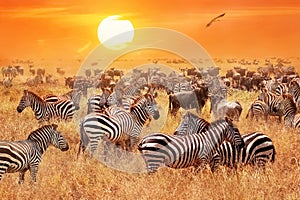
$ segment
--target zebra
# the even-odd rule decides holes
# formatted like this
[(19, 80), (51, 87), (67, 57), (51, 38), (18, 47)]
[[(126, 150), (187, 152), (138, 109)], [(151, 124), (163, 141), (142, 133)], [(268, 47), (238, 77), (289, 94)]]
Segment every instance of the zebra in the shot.
[(17, 110), (20, 114), (26, 107), (30, 106), (31, 108), (34, 112), (36, 118), (39, 122), (46, 121), (50, 121), (50, 119), (55, 118), (66, 120), (68, 120), (72, 119), (76, 109), (74, 103), (70, 100), (62, 100), (52, 103), (48, 103), (45, 101), (40, 97), (34, 93), (30, 91), (26, 90), (24, 90), (23, 95), (17, 107)]
[(276, 109), (280, 103), (283, 99), (283, 97), (282, 96), (278, 96), (274, 93), (267, 90), (268, 89), (263, 88), (262, 91), (262, 92), (258, 97), (257, 99), (265, 102), (269, 107), (269, 115), (275, 116), (279, 116), (279, 122), (281, 122), (281, 117), (282, 119), (283, 114), (280, 110)]
[(24, 182), (25, 172), (29, 169), (32, 181), (36, 182), (36, 178), (38, 170), (38, 166), (41, 161), (43, 153), (45, 152), (48, 146), (52, 145), (62, 151), (67, 151), (69, 148), (68, 142), (66, 140), (57, 129), (58, 126), (56, 124), (46, 125), (30, 133), (27, 140), (17, 141), (13, 142), (7, 141), (0, 141), (0, 181), (4, 173), (12, 173), (19, 172), (19, 184)]
[(239, 132), (234, 129), (235, 127), (230, 119), (226, 118), (212, 122), (209, 126), (206, 132), (199, 134), (199, 133), (182, 136), (175, 136), (159, 133), (152, 133), (142, 138), (138, 145), (138, 149), (141, 153), (145, 161), (147, 167), (148, 173), (156, 172), (160, 166), (164, 165), (173, 168), (184, 168), (192, 166), (196, 167), (196, 170), (204, 168), (209, 162), (219, 146), (225, 140), (232, 142), (236, 145), (238, 149), (243, 147), (244, 143)]
[(292, 80), (294, 81), (291, 81), (288, 87), (288, 92), (294, 97), (295, 103), (296, 101), (298, 108), (300, 105), (300, 88), (299, 84), (296, 80)]
[(282, 111), (283, 113), (285, 125), (285, 126), (299, 129), (300, 127), (300, 113), (297, 113), (297, 106), (292, 95), (290, 94), (286, 94), (284, 95), (283, 96), (284, 100), (278, 105), (277, 109)]
[[(275, 148), (270, 138), (264, 134), (260, 132), (254, 132), (242, 135), (243, 140), (246, 145), (238, 151), (232, 143), (228, 142), (223, 142), (217, 150), (210, 162), (210, 166), (212, 173), (217, 169), (218, 165), (226, 165), (232, 167), (238, 163), (245, 164), (249, 164), (255, 166), (264, 168), (267, 161), (274, 162), (275, 158)], [(184, 116), (183, 118), (189, 120), (182, 120), (180, 126), (185, 127), (185, 129), (181, 132), (181, 136), (198, 133), (204, 134), (206, 133), (202, 131), (198, 132), (194, 130), (200, 128), (204, 121), (200, 118), (195, 115), (190, 118)], [(195, 121), (202, 122), (197, 124), (192, 122)], [(233, 129), (238, 132), (237, 128)]]
[(275, 154), (276, 154), (274, 145), (271, 139), (266, 135), (261, 132), (250, 132), (252, 133), (243, 134), (242, 136), (245, 146), (239, 150), (233, 145), (229, 142), (223, 142), (219, 147), (210, 162), (210, 167), (212, 172), (215, 172), (219, 165), (221, 165), (233, 168), (233, 167), (237, 167), (237, 164), (248, 165), (254, 166), (258, 168), (262, 168), (264, 169), (267, 162), (274, 163), (275, 159)]
[(275, 94), (279, 96), (287, 93), (288, 91), (288, 87), (286, 83), (280, 83), (276, 86), (275, 90)]
[(88, 105), (88, 109), (87, 114), (91, 113), (92, 112), (101, 112), (106, 108), (109, 106), (108, 103), (108, 98), (110, 94), (111, 94), (109, 90), (104, 90), (102, 94), (97, 94), (89, 98), (87, 103)]
[(257, 122), (259, 117), (264, 117), (264, 118), (266, 122), (268, 118), (268, 114), (270, 113), (269, 107), (264, 101), (258, 100), (254, 100), (256, 101), (252, 102), (248, 110), (246, 117), (246, 120), (250, 115), (250, 117), (252, 120), (254, 116)]
[(127, 139), (126, 136), (128, 136), (130, 141), (129, 146), (130, 150), (137, 142), (140, 133), (141, 133), (143, 126), (150, 117), (151, 115), (156, 121), (160, 116), (155, 99), (155, 97), (148, 93), (137, 98), (130, 108), (130, 112), (129, 113), (122, 109), (115, 106), (107, 109), (102, 113), (91, 113), (83, 118), (80, 127), (80, 136), (81, 140), (78, 153), (79, 154), (82, 148), (83, 153), (90, 142), (90, 154), (92, 156), (98, 145), (98, 141), (106, 136), (107, 139), (114, 143), (122, 142), (123, 138)]
[(43, 98), (43, 100), (49, 103), (58, 102), (56, 101), (65, 100), (72, 100), (75, 106), (75, 109), (78, 110), (80, 109), (80, 105), (79, 107), (81, 97), (82, 95), (82, 91), (80, 90), (73, 89), (68, 92), (64, 94), (59, 96), (52, 94), (45, 95)]
[(204, 132), (208, 130), (209, 122), (208, 122), (205, 120), (190, 112), (187, 112), (182, 118), (180, 123), (177, 128), (173, 134), (174, 135), (180, 136), (192, 134), (196, 133), (200, 133)]

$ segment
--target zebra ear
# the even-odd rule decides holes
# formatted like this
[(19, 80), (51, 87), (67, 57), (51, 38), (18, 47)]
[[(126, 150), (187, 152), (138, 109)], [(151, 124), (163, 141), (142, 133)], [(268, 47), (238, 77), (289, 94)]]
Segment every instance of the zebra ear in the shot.
[(225, 121), (231, 125), (234, 123), (231, 121), (233, 121), (230, 117), (229, 119), (226, 115), (225, 120)]
[(57, 124), (52, 124), (53, 129), (56, 130), (57, 130), (58, 126)]
[(264, 87), (262, 87), (261, 90), (262, 93), (267, 93), (269, 91)]

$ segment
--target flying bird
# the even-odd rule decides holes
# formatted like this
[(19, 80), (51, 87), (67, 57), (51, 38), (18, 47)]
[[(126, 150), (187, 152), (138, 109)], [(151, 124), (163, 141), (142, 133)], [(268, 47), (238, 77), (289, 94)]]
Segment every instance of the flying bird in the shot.
[(212, 23), (216, 21), (217, 21), (217, 19), (222, 17), (226, 14), (224, 13), (212, 19), (206, 26), (207, 27), (211, 26)]

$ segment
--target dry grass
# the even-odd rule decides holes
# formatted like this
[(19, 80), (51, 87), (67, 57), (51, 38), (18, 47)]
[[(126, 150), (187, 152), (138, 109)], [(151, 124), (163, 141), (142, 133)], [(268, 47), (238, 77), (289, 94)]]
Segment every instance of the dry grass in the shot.
[[(242, 133), (253, 131), (261, 131), (271, 137), (274, 142), (277, 151), (275, 163), (268, 166), (264, 173), (251, 168), (246, 167), (235, 174), (223, 168), (213, 175), (208, 169), (200, 173), (195, 174), (191, 168), (178, 170), (163, 168), (153, 175), (142, 173), (128, 173), (113, 169), (104, 165), (95, 158), (91, 158), (86, 154), (76, 158), (79, 140), (78, 125), (74, 122), (59, 122), (59, 129), (68, 140), (70, 144), (70, 151), (62, 152), (52, 147), (46, 152), (40, 165), (36, 185), (31, 182), (27, 171), (24, 184), (18, 185), (18, 173), (10, 174), (5, 174), (1, 182), (0, 195), (3, 199), (300, 199), (300, 135), (297, 131), (285, 128), (274, 120), (270, 120), (267, 124), (263, 122), (257, 123), (245, 119), (246, 111), (251, 102), (258, 94), (243, 92), (236, 92), (228, 99), (239, 99), (244, 109), (241, 119), (237, 124)], [(39, 126), (34, 118), (32, 111), (27, 107), (21, 114), (17, 113), (16, 109), (24, 87), (15, 86), (10, 90), (1, 90), (0, 122), (2, 127), (1, 140), (24, 140), (30, 132)], [(144, 134), (155, 131), (161, 131), (167, 133), (173, 133), (180, 120), (180, 114), (174, 118), (167, 116), (167, 95), (160, 93), (158, 101), (161, 108), (161, 121), (152, 120), (150, 127), (145, 128)], [(128, 169), (143, 170), (144, 164), (141, 159), (127, 159), (123, 159), (110, 161), (117, 166)], [(62, 86), (47, 88), (30, 88), (40, 94), (55, 93), (59, 94), (69, 91)], [(208, 103), (204, 109), (203, 117), (210, 120)], [(85, 107), (86, 100), (83, 99), (82, 107)]]

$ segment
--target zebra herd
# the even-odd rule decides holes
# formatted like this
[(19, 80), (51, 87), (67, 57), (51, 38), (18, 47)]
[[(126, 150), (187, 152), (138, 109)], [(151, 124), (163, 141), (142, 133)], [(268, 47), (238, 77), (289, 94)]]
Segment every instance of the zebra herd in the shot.
[[(213, 172), (221, 165), (232, 167), (239, 165), (251, 165), (264, 168), (267, 162), (275, 162), (275, 148), (271, 138), (261, 132), (249, 132), (241, 135), (238, 128), (233, 124), (232, 120), (237, 120), (242, 111), (241, 104), (237, 102), (229, 102), (222, 96), (222, 101), (226, 108), (218, 109), (224, 113), (221, 117), (210, 123), (196, 115), (189, 112), (182, 116), (181, 122), (173, 134), (157, 133), (152, 133), (140, 138), (141, 133), (147, 122), (151, 123), (151, 119), (158, 120), (160, 116), (159, 105), (156, 99), (158, 94), (150, 86), (144, 94), (145, 87), (140, 88), (133, 85), (119, 90), (110, 91), (103, 88), (102, 93), (90, 97), (87, 102), (87, 114), (82, 118), (79, 126), (80, 132), (80, 143), (78, 153), (83, 152), (89, 147), (90, 155), (94, 154), (100, 142), (109, 141), (130, 151), (138, 150), (145, 160), (147, 171), (151, 173), (156, 172), (160, 167), (165, 166), (173, 168), (182, 168), (194, 166), (197, 172), (208, 165)], [(68, 143), (57, 130), (57, 125), (45, 125), (31, 133), (26, 141), (18, 142), (1, 141), (0, 146), (0, 175), (11, 172), (20, 172), (20, 184), (24, 179), (24, 173), (30, 168), (32, 180), (36, 181), (37, 166), (41, 159), (42, 154), (50, 144), (64, 151), (68, 149)], [(266, 116), (274, 114), (284, 119), (286, 126), (300, 127), (300, 117), (297, 113), (300, 93), (299, 80), (295, 78), (286, 87), (280, 86), (275, 89), (276, 93), (269, 91), (269, 87), (265, 87), (259, 96), (251, 105), (247, 115), (258, 117), (262, 115)], [(81, 109), (80, 103), (82, 91), (77, 88), (61, 96), (53, 95), (40, 96), (29, 90), (24, 90), (17, 109), (20, 114), (26, 107), (30, 107), (39, 123), (48, 123), (54, 119), (70, 121), (77, 110)], [(31, 138), (37, 133), (39, 140)], [(174, 88), (180, 93), (180, 85)], [(214, 94), (208, 96), (211, 102)], [(208, 94), (207, 90), (202, 94)], [(232, 109), (232, 117), (230, 109)]]
[(273, 88), (269, 85), (261, 90), (260, 94), (254, 102), (250, 106), (246, 118), (250, 116), (250, 118), (255, 117), (257, 121), (262, 115), (266, 121), (269, 116), (277, 116), (280, 123), (283, 116), (285, 126), (298, 129), (299, 131), (300, 125), (300, 119), (299, 108), (300, 100), (299, 102), (300, 96), (300, 78), (296, 78), (287, 83), (282, 83)]

